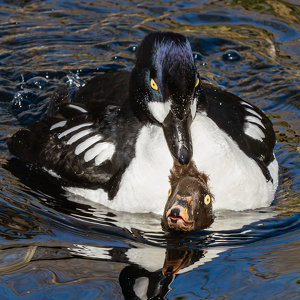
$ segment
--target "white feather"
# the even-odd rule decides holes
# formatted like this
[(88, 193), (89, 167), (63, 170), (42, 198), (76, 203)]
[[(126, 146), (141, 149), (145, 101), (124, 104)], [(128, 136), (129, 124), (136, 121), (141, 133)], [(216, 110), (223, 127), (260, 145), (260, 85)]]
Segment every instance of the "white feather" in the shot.
[(51, 126), (50, 131), (55, 129), (58, 128), (65, 126), (65, 124), (68, 122), (65, 120), (63, 121), (61, 121)]
[(253, 108), (253, 106), (251, 104), (244, 101), (240, 101), (240, 102), (243, 106), (247, 106), (248, 107)]
[(253, 138), (254, 139), (258, 140), (262, 142), (265, 135), (261, 129), (255, 124), (250, 123), (246, 122), (244, 126), (244, 130), (245, 134)]
[(257, 113), (257, 112), (250, 108), (245, 108), (245, 110), (254, 115), (260, 119), (262, 119), (262, 116)]
[(264, 128), (266, 127), (262, 124), (261, 120), (254, 116), (246, 116), (245, 120), (246, 119), (248, 121), (259, 125), (263, 128)]
[(69, 107), (72, 108), (73, 108), (81, 112), (86, 113), (87, 113), (87, 109), (86, 111), (84, 108), (77, 106), (73, 104), (69, 104)]
[(115, 151), (115, 147), (112, 143), (102, 142), (103, 143), (100, 142), (95, 145), (85, 153), (84, 158), (85, 161), (87, 162), (95, 158), (95, 165), (99, 165), (101, 164), (108, 159), (111, 159)]
[(95, 158), (100, 152), (103, 146), (103, 143), (99, 142), (101, 143), (98, 143), (92, 147), (92, 148), (87, 151), (86, 152), (84, 156), (84, 160), (87, 162)]
[(80, 129), (81, 128), (88, 126), (90, 126), (94, 123), (85, 123), (72, 127), (58, 135), (59, 140), (60, 139), (65, 136), (75, 131)]
[(52, 176), (59, 179), (62, 177), (60, 176), (52, 170), (47, 169), (47, 168), (44, 167), (42, 168)]
[(80, 154), (94, 144), (100, 141), (103, 138), (99, 135), (95, 135), (87, 139), (83, 142), (78, 145), (75, 149), (75, 154), (78, 155)]
[(111, 159), (114, 154), (115, 150), (115, 146), (113, 144), (109, 143), (103, 143), (102, 148), (100, 152), (95, 159), (95, 165), (101, 165), (104, 161), (109, 160)]
[(91, 133), (92, 131), (92, 129), (87, 129), (85, 130), (84, 130), (80, 132), (79, 132), (70, 138), (67, 142), (68, 145), (71, 145), (72, 144), (83, 137)]

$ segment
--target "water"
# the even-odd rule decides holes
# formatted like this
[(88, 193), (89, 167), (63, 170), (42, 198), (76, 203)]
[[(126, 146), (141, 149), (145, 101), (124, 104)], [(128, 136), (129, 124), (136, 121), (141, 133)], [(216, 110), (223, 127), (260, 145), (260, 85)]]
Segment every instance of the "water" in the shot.
[[(300, 242), (300, 144), (300, 71), (300, 6), (297, 1), (151, 1), (147, 2), (129, 1), (43, 1), (7, 0), (0, 2), (0, 164), (0, 299), (134, 299), (160, 298), (174, 299), (298, 299), (300, 290), (300, 264), (299, 260)], [(266, 112), (273, 122), (277, 137), (276, 155), (280, 165), (280, 182), (276, 197), (271, 207), (241, 212), (222, 211), (216, 213), (217, 217), (211, 228), (188, 235), (175, 236), (163, 234), (160, 225), (160, 216), (152, 214), (131, 214), (114, 211), (65, 192), (47, 177), (42, 177), (33, 169), (28, 168), (10, 154), (6, 145), (7, 138), (20, 128), (44, 116), (51, 93), (62, 82), (68, 83), (71, 93), (95, 75), (112, 70), (132, 69), (137, 44), (151, 30), (168, 30), (180, 32), (189, 38), (202, 79), (224, 88), (257, 105)]]

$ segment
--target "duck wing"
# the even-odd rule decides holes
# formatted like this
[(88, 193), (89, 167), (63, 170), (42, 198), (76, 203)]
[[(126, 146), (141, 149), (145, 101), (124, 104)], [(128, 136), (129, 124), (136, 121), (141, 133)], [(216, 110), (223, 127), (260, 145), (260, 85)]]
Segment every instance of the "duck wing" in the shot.
[(119, 105), (105, 100), (101, 101), (91, 101), (86, 105), (67, 102), (63, 102), (55, 105), (55, 114), (32, 124), (14, 134), (8, 141), (9, 150), (15, 155), (27, 163), (37, 165), (72, 185), (91, 188), (102, 188), (107, 191), (112, 198), (116, 192), (122, 175), (135, 154), (135, 142), (140, 128), (140, 124), (131, 111), (123, 108)]
[(255, 160), (262, 170), (267, 180), (271, 179), (267, 166), (274, 160), (273, 150), (276, 142), (276, 139), (272, 123), (266, 115), (259, 109), (255, 106), (230, 93), (217, 88), (209, 84), (203, 84), (203, 89), (205, 94), (207, 110), (207, 115), (238, 144), (239, 148), (248, 156)]

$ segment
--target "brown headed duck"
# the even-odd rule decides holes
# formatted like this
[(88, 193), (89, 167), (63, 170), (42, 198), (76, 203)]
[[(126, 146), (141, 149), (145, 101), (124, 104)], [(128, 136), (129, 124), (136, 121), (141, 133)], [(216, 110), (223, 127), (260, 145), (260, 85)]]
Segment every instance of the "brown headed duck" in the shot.
[(166, 231), (176, 231), (191, 232), (209, 227), (213, 222), (214, 218), (212, 204), (213, 197), (208, 186), (208, 175), (198, 171), (194, 162), (192, 161), (187, 165), (182, 165), (176, 161), (174, 161), (174, 165), (169, 177), (171, 187), (168, 194), (168, 199), (166, 203), (162, 220), (162, 228)]

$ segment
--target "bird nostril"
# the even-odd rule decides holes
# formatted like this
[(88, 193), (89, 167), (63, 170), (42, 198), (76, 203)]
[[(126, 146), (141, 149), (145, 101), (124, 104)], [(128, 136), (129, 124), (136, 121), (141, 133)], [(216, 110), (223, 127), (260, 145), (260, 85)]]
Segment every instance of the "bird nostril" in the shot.
[(173, 208), (170, 213), (170, 216), (173, 217), (179, 217), (180, 215), (180, 209), (178, 208)]

